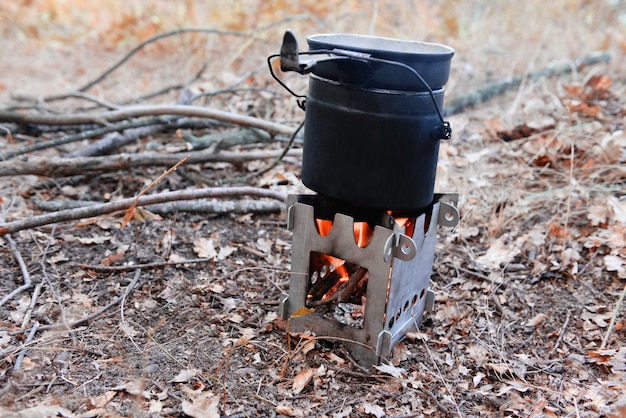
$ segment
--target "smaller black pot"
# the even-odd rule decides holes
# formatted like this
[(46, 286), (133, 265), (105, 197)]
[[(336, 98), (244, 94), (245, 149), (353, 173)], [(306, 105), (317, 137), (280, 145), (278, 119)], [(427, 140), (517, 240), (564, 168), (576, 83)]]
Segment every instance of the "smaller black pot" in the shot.
[(375, 62), (353, 58), (339, 57), (335, 59), (319, 61), (313, 71), (314, 74), (326, 79), (354, 85), (364, 88), (373, 88), (406, 91), (425, 91), (429, 90), (421, 81), (405, 68), (391, 64), (395, 62), (405, 64), (414, 69), (433, 91), (441, 88), (448, 82), (451, 60), (454, 54), (454, 50), (447, 46), (439, 44), (351, 34), (318, 34), (307, 37), (307, 42), (311, 51), (320, 50), (335, 50), (355, 52), (366, 54), (373, 58), (384, 60), (389, 62)]

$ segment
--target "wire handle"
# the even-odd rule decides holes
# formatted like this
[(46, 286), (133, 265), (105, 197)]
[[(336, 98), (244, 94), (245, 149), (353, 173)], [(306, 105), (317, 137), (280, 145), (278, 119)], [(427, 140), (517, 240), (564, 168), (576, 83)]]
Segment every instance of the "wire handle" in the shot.
[[(317, 61), (311, 61), (302, 63), (296, 58), (302, 55), (326, 55), (343, 57), (387, 64), (398, 66), (411, 72), (429, 92), (433, 105), (442, 124), (434, 129), (433, 135), (440, 139), (449, 140), (452, 134), (452, 129), (449, 122), (445, 121), (442, 113), (438, 105), (433, 91), (420, 74), (413, 68), (406, 64), (401, 62), (372, 57), (368, 54), (352, 51), (337, 49), (330, 50), (324, 49), (302, 52), (298, 52), (296, 43), (291, 32), (287, 31), (284, 38), (283, 46), (280, 54), (276, 54), (270, 55), (267, 59), (269, 70), (272, 77), (284, 88), (297, 99), (298, 107), (305, 111), (306, 103), (306, 95), (296, 93), (290, 88), (276, 75), (272, 66), (272, 60), (276, 58), (281, 58), (281, 70), (285, 71), (295, 71), (303, 75), (314, 71)], [(287, 42), (291, 43), (285, 47)], [(283, 59), (287, 61), (283, 64)]]

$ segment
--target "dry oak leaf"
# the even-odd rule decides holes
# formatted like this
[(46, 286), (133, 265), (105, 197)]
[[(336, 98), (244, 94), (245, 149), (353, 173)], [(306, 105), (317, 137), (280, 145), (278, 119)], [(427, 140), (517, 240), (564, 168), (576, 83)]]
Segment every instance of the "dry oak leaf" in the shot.
[(218, 408), (220, 397), (210, 392), (203, 392), (199, 393), (191, 392), (186, 393), (192, 398), (191, 401), (184, 400), (181, 404), (182, 410), (187, 415), (194, 418), (218, 418), (221, 416)]
[(548, 316), (546, 314), (540, 313), (539, 313), (529, 320), (525, 325), (525, 326), (530, 327), (536, 327), (541, 325), (544, 323)]
[(276, 407), (275, 411), (276, 413), (284, 415), (291, 417), (304, 417), (305, 415), (304, 411), (298, 408), (294, 408), (294, 407), (282, 404), (280, 404)]
[(218, 254), (214, 244), (214, 240), (205, 238), (199, 238), (194, 241), (193, 251), (201, 258), (215, 258)]
[(176, 383), (183, 383), (188, 382), (195, 378), (201, 371), (198, 369), (187, 369), (185, 370), (181, 370), (176, 377), (175, 377), (169, 382)]
[(383, 408), (379, 405), (367, 402), (364, 402), (363, 405), (364, 412), (367, 414), (375, 416), (377, 418), (381, 418), (385, 416), (386, 414)]
[(309, 383), (315, 375), (315, 370), (311, 369), (304, 369), (298, 373), (295, 377), (292, 385), (292, 389), (294, 394), (300, 394), (303, 390)]
[(406, 375), (406, 369), (398, 367), (396, 367), (390, 364), (380, 364), (382, 365), (377, 365), (373, 367), (384, 373), (391, 375), (391, 376), (397, 378), (401, 378), (405, 373)]

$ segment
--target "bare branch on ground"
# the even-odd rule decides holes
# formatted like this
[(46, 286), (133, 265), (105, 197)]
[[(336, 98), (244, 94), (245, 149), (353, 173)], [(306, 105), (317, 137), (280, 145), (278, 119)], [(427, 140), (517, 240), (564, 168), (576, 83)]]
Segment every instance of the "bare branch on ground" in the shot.
[(173, 115), (208, 118), (236, 124), (247, 127), (263, 129), (273, 135), (280, 134), (291, 135), (294, 128), (281, 124), (254, 117), (238, 114), (217, 109), (198, 106), (168, 104), (164, 105), (142, 105), (128, 106), (118, 110), (91, 114), (87, 114), (43, 115), (10, 111), (0, 111), (0, 122), (37, 124), (44, 125), (72, 125), (95, 124), (105, 125), (109, 123), (137, 117), (148, 116)]
[(180, 200), (190, 200), (206, 198), (215, 198), (251, 196), (274, 199), (284, 202), (286, 198), (286, 194), (267, 189), (243, 186), (244, 187), (231, 187), (215, 188), (193, 189), (147, 195), (138, 198), (129, 198), (104, 204), (73, 209), (46, 214), (11, 222), (0, 223), (0, 236), (27, 229), (55, 223), (94, 217), (113, 213), (127, 209), (134, 205), (143, 206)]
[[(238, 164), (249, 161), (276, 157), (282, 154), (283, 150), (259, 151), (242, 151), (238, 152), (224, 151), (215, 154), (211, 149), (195, 152), (191, 152), (167, 154), (154, 153), (122, 154), (108, 156), (67, 158), (61, 157), (32, 157), (0, 162), (0, 176), (35, 175), (51, 177), (66, 176), (97, 172), (107, 172), (119, 170), (125, 170), (132, 167), (159, 166), (172, 166), (186, 156), (190, 157), (188, 163), (224, 162)], [(301, 148), (288, 151), (288, 156), (300, 156), (302, 152)]]

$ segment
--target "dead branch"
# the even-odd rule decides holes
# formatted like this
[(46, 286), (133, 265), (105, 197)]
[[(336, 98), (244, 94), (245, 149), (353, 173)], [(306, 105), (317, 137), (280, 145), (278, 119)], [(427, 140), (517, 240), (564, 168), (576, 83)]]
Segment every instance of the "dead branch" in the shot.
[(184, 201), (173, 202), (147, 206), (146, 209), (156, 214), (163, 215), (182, 212), (193, 213), (216, 214), (227, 214), (231, 213), (235, 214), (256, 213), (276, 213), (281, 212), (284, 208), (284, 203), (279, 201), (263, 201), (243, 199), (243, 200), (226, 201), (212, 200)]
[(571, 318), (571, 314), (568, 310), (566, 318), (562, 327), (560, 331), (556, 342), (552, 349), (550, 351), (548, 355), (549, 357), (553, 355), (555, 353), (559, 346), (563, 338)]
[(129, 121), (125, 121), (118, 124), (115, 124), (70, 135), (66, 135), (53, 140), (43, 141), (12, 151), (8, 151), (4, 153), (0, 153), (0, 160), (7, 160), (24, 154), (43, 149), (52, 148), (61, 145), (92, 138), (112, 132), (123, 131), (130, 129), (159, 124), (168, 124), (173, 118), (163, 117), (158, 118)]
[(469, 93), (452, 99), (444, 108), (444, 112), (447, 116), (460, 113), (466, 109), (488, 101), (489, 100), (502, 94), (507, 91), (517, 87), (525, 80), (530, 79), (538, 79), (548, 77), (564, 75), (569, 73), (577, 69), (581, 69), (587, 66), (609, 62), (611, 58), (610, 52), (602, 51), (587, 55), (577, 60), (563, 64), (551, 65), (541, 69), (525, 74), (519, 75), (492, 83), (487, 84)]
[(12, 222), (4, 222), (0, 224), (0, 236), (9, 234), (18, 231), (55, 223), (99, 216), (116, 212), (127, 209), (134, 205), (143, 207), (149, 205), (181, 200), (190, 200), (206, 198), (215, 198), (251, 196), (274, 199), (282, 202), (286, 201), (286, 194), (271, 190), (253, 187), (226, 187), (220, 188), (191, 189), (143, 196), (139, 198), (129, 198), (99, 205), (85, 207), (56, 212), (49, 214), (40, 215)]
[[(47, 158), (43, 157), (31, 157), (0, 162), (0, 176), (33, 175), (52, 177), (121, 170), (125, 170), (134, 167), (157, 166), (171, 166), (189, 155), (189, 163), (224, 162), (235, 164), (243, 163), (247, 161), (278, 157), (284, 150), (236, 152), (223, 151), (214, 154), (211, 149), (196, 152), (191, 152), (167, 154), (153, 153), (127, 154), (120, 154), (109, 156), (68, 158), (58, 157)], [(301, 156), (302, 149), (294, 149), (287, 152), (288, 156)]]
[[(122, 133), (118, 132), (114, 132), (109, 134), (97, 141), (84, 148), (78, 150), (70, 154), (70, 157), (82, 157), (102, 155), (107, 154), (129, 143), (136, 141), (138, 138), (154, 134), (164, 130), (165, 124), (154, 124), (150, 125), (129, 129)], [(186, 89), (181, 94), (176, 104), (179, 105), (189, 105), (192, 97), (190, 90)], [(173, 122), (181, 117), (179, 116), (169, 116), (164, 118), (167, 122)]]
[(307, 301), (307, 307), (318, 307), (334, 303), (335, 301), (340, 302), (345, 302), (354, 294), (354, 290), (360, 286), (367, 278), (366, 274), (368, 270), (360, 267), (350, 276), (348, 281), (340, 285), (336, 292), (327, 298), (313, 301)]
[(242, 37), (249, 36), (250, 33), (225, 30), (194, 28), (183, 28), (172, 31), (163, 33), (149, 38), (136, 46), (117, 62), (100, 75), (77, 90), (82, 92), (86, 91), (104, 79), (131, 58), (136, 53), (148, 45), (152, 43), (165, 38), (179, 35), (185, 33), (200, 33), (224, 35), (238, 36)]
[(613, 313), (609, 326), (605, 335), (602, 341), (600, 348), (601, 350), (605, 349), (610, 337), (615, 325), (615, 323), (621, 309), (621, 307), (626, 296), (626, 283), (619, 297), (615, 307)]
[(27, 351), (26, 347), (30, 342), (33, 338), (37, 331), (39, 327), (39, 322), (35, 321), (26, 339), (23, 344), (15, 363), (13, 370), (18, 371), (25, 356)]
[(0, 122), (39, 124), (40, 125), (73, 125), (94, 124), (105, 125), (109, 123), (138, 117), (149, 116), (174, 115), (209, 118), (248, 127), (262, 129), (273, 135), (280, 134), (290, 135), (294, 129), (288, 126), (254, 117), (238, 114), (217, 109), (198, 106), (168, 104), (164, 105), (144, 105), (128, 106), (118, 110), (92, 114), (42, 115), (10, 111), (0, 111)]
[[(69, 328), (71, 329), (90, 321), (97, 317), (107, 310), (116, 305), (126, 298), (137, 284), (140, 278), (141, 269), (137, 268), (133, 279), (127, 287), (125, 292), (117, 298), (108, 304), (96, 311), (80, 319), (68, 323)], [(57, 329), (64, 328), (64, 324), (55, 324), (51, 325), (45, 325), (38, 328), (39, 331), (53, 330)], [(23, 333), (27, 331), (32, 331), (32, 327), (30, 330), (24, 329), (15, 333)]]
[[(70, 92), (64, 94), (60, 94), (48, 96), (40, 100), (40, 98), (23, 95), (10, 95), (14, 100), (21, 101), (29, 101), (37, 103), (41, 101), (49, 103), (51, 102), (64, 100), (69, 98), (82, 99), (96, 104), (109, 109), (118, 109), (122, 106), (108, 101), (108, 100), (80, 91)], [(17, 108), (23, 108), (22, 106)]]

